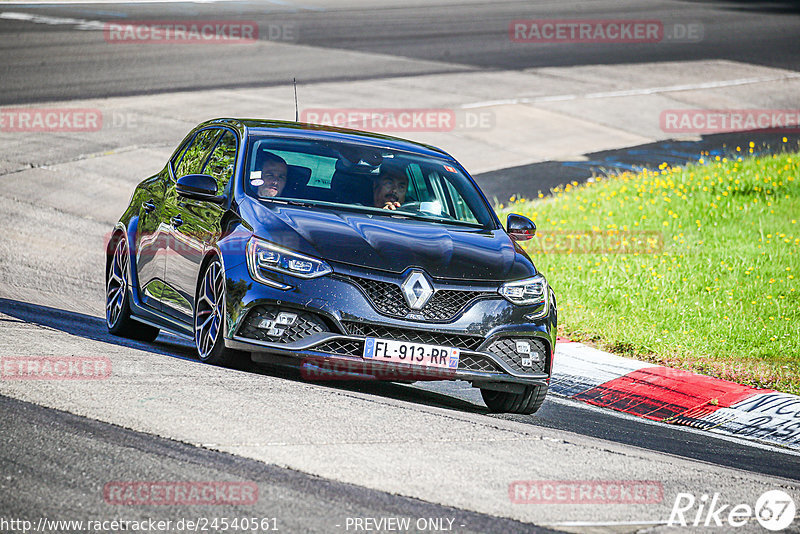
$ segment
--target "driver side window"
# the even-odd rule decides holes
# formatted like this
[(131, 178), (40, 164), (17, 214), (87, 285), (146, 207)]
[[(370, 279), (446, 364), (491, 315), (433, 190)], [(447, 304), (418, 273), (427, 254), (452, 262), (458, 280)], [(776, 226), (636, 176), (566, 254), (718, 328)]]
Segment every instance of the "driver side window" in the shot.
[(233, 132), (226, 129), (210, 156), (202, 172), (215, 178), (217, 182), (217, 190), (220, 194), (225, 191), (230, 180), (234, 173), (237, 150), (237, 142), (236, 137)]
[(189, 174), (198, 174), (201, 172), (206, 156), (216, 140), (220, 133), (220, 129), (212, 128), (200, 132), (196, 135), (185, 152), (178, 167), (175, 171), (175, 175), (176, 179)]

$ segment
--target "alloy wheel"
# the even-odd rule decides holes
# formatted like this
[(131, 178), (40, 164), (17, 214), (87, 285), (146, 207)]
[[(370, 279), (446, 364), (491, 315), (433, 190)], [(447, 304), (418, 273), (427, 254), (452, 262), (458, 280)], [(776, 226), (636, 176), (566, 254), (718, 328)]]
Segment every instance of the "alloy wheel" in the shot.
[(209, 358), (218, 338), (222, 320), (224, 297), (224, 274), (219, 260), (213, 260), (206, 269), (198, 296), (195, 315), (195, 342), (201, 361)]
[(123, 310), (124, 300), (127, 292), (128, 278), (128, 252), (125, 239), (121, 239), (117, 242), (112, 260), (110, 264), (107, 280), (106, 307), (106, 316), (108, 328), (112, 328), (117, 323)]

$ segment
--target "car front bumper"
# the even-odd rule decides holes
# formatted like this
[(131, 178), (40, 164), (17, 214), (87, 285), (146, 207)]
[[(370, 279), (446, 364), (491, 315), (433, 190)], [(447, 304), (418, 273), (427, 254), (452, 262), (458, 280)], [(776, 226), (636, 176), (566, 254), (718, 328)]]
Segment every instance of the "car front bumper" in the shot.
[[(513, 305), (497, 293), (497, 284), (449, 284), (459, 290), (478, 289), (481, 295), (469, 302), (448, 320), (411, 320), (379, 313), (369, 294), (351, 276), (360, 276), (391, 281), (392, 273), (368, 273), (346, 266), (335, 266), (333, 275), (302, 281), (283, 279), (292, 289), (282, 291), (252, 280), (244, 262), (227, 267), (225, 347), (252, 352), (254, 361), (273, 361), (277, 358), (296, 363), (305, 377), (311, 379), (374, 378), (389, 380), (467, 380), (475, 384), (498, 382), (538, 385), (548, 384), (551, 373), (555, 340), (557, 310), (553, 301), (543, 316), (540, 309)], [(363, 358), (365, 340), (369, 337), (389, 339), (460, 348), (459, 369), (444, 369), (378, 362)], [(298, 316), (298, 324), (289, 328), (281, 335), (267, 335), (267, 329), (258, 325), (271, 324), (280, 312)], [(525, 354), (516, 354), (517, 341), (526, 341), (538, 358), (524, 366)]]

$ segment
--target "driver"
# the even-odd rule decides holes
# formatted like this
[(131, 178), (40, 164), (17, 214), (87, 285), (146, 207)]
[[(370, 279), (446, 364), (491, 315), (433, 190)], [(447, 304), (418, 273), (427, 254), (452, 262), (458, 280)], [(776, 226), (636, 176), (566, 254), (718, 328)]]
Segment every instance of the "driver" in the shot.
[(280, 196), (286, 185), (287, 179), (288, 167), (286, 161), (279, 156), (270, 152), (263, 152), (261, 155), (261, 184), (257, 186), (258, 194), (261, 197), (271, 197)]
[(407, 191), (409, 183), (405, 173), (394, 170), (390, 170), (381, 174), (373, 183), (373, 206), (380, 208), (394, 210), (401, 206), (405, 201)]

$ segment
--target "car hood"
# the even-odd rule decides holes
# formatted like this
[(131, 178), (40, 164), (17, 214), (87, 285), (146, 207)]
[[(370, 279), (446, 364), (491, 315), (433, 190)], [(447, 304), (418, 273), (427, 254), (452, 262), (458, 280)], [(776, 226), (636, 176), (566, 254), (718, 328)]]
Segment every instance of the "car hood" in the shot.
[(537, 274), (535, 268), (523, 251), (513, 242), (503, 230), (484, 230), (425, 221), (343, 210), (289, 206), (277, 203), (268, 205), (253, 200), (242, 215), (253, 227), (256, 235), (280, 246), (332, 262), (397, 273), (401, 273), (412, 267), (421, 268), (435, 278), (490, 281), (516, 280)]

